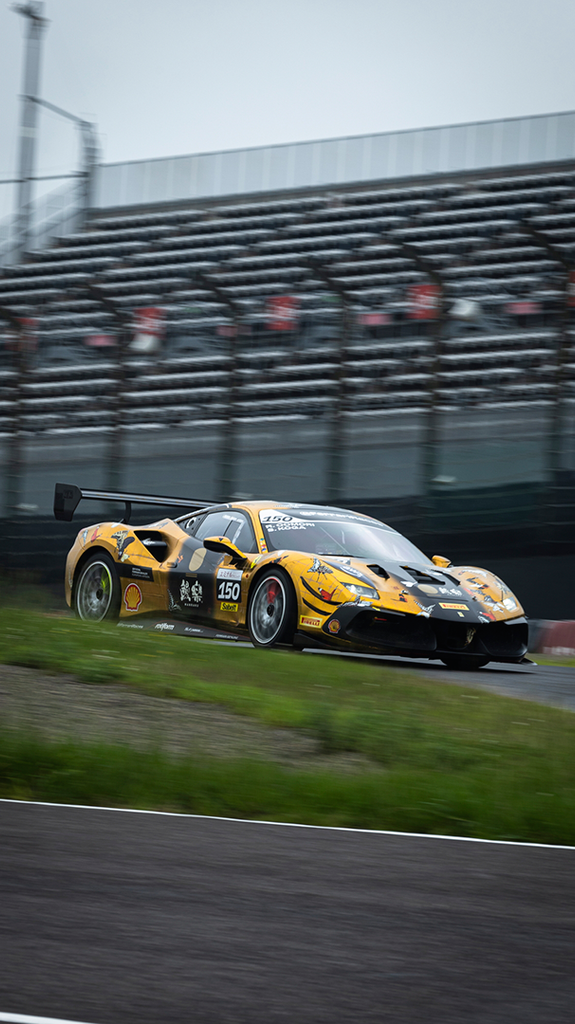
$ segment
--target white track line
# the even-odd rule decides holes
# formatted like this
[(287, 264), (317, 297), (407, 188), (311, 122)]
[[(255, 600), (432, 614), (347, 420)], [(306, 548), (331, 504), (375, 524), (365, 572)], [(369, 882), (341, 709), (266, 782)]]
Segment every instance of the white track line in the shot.
[[(380, 835), (412, 838), (469, 842), (497, 845), (513, 846), (575, 851), (575, 846), (515, 841), (509, 841), (449, 835), (417, 833), (391, 830), (381, 830), (362, 828), (327, 826), (300, 823), (237, 818), (211, 815), (202, 815), (141, 809), (109, 807), (36, 801), (16, 800), (0, 797), (0, 803), (6, 803), (50, 807), (80, 809), (92, 811), (106, 811), (119, 813), (140, 814), (174, 817), (181, 819), (195, 819), (280, 827), (297, 828), (374, 835)], [(4, 1019), (0, 1016), (0, 1022)]]
[(7, 1024), (84, 1024), (86, 1022), (72, 1021), (55, 1018), (43, 1017), (0, 1012), (0, 1022), (7, 1022)]

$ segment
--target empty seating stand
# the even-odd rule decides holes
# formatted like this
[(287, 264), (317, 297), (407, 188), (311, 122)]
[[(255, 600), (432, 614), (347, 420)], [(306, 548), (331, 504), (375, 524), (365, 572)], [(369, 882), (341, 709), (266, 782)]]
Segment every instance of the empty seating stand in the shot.
[[(316, 194), (252, 201), (200, 202), (180, 208), (94, 215), (87, 228), (42, 251), (29, 253), (22, 264), (5, 268), (0, 277), (0, 303), (36, 322), (37, 350), (24, 392), (24, 429), (34, 432), (107, 429), (105, 412), (113, 401), (116, 320), (106, 305), (86, 289), (89, 282), (128, 316), (145, 306), (163, 309), (167, 335), (161, 354), (144, 359), (128, 356), (123, 412), (128, 429), (159, 428), (222, 419), (230, 402), (230, 311), (221, 293), (242, 310), (243, 326), (235, 346), (234, 399), (238, 418), (249, 421), (274, 417), (323, 417), (339, 402), (350, 417), (424, 408), (436, 367), (435, 391), (446, 406), (551, 401), (554, 393), (566, 271), (529, 230), (529, 224), (571, 258), (575, 253), (575, 169), (548, 173), (480, 176), (407, 186), (336, 188)], [(426, 266), (441, 274), (448, 314), (435, 360), (436, 321), (413, 318), (413, 289), (432, 280)], [(0, 431), (8, 428), (12, 412), (13, 360), (7, 335), (0, 368)], [(296, 316), (292, 330), (274, 330), (270, 299), (293, 296)], [(575, 400), (575, 342), (565, 366), (568, 394)], [(347, 337), (341, 346), (342, 293), (346, 295), (350, 312)], [(459, 300), (468, 301), (469, 315), (457, 313)], [(326, 284), (325, 273), (335, 281), (335, 289)]]

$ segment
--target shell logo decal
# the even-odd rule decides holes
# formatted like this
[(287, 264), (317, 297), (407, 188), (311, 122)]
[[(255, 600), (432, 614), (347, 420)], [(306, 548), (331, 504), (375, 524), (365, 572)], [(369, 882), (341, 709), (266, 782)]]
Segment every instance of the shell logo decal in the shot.
[(124, 601), (127, 611), (137, 611), (137, 610), (142, 602), (142, 594), (140, 588), (135, 583), (131, 583), (125, 588), (124, 595)]

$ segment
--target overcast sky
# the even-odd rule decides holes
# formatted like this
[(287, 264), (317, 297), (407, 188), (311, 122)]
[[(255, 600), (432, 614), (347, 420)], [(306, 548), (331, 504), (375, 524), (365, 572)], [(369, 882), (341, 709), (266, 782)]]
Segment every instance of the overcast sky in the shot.
[[(43, 11), (50, 22), (43, 38), (40, 94), (47, 100), (97, 122), (103, 160), (108, 162), (349, 135), (575, 109), (575, 0), (46, 0)], [(0, 0), (0, 179), (16, 175), (18, 121), (23, 59), (24, 19)], [(76, 168), (79, 142), (72, 125), (42, 111), (37, 173), (54, 174)], [(12, 188), (0, 185), (0, 217), (10, 211)]]

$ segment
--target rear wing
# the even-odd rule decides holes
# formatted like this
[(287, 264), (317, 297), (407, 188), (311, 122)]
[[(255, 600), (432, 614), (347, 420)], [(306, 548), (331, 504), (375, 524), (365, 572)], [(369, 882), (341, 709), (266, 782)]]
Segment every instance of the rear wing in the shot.
[(118, 492), (106, 490), (81, 489), (75, 485), (56, 483), (54, 497), (54, 514), (56, 519), (68, 522), (72, 521), (74, 513), (81, 500), (86, 499), (116, 502), (125, 502), (125, 514), (123, 522), (127, 523), (131, 515), (132, 504), (150, 505), (164, 507), (177, 507), (192, 511), (203, 508), (208, 508), (218, 504), (217, 502), (167, 496), (150, 495), (127, 492)]

